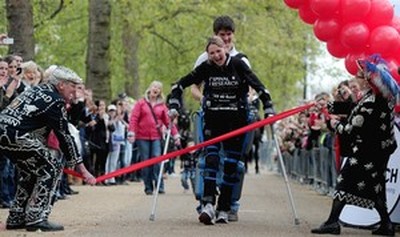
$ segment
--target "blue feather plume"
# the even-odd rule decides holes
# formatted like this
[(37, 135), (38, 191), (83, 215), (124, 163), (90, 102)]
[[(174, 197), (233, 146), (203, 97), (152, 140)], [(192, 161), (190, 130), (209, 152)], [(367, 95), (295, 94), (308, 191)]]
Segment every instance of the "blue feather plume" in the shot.
[(378, 55), (373, 55), (364, 61), (365, 65), (365, 69), (367, 73), (370, 77), (371, 81), (376, 88), (381, 92), (383, 96), (387, 98), (392, 97), (398, 98), (399, 96), (400, 89), (398, 84), (391, 74), (389, 70), (385, 61)]

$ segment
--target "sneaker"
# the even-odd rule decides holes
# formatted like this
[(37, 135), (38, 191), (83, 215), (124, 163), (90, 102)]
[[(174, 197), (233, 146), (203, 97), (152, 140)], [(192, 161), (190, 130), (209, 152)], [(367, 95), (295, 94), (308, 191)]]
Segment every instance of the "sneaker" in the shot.
[(216, 219), (216, 223), (227, 224), (228, 224), (229, 220), (228, 222), (228, 213), (224, 211), (220, 211), (219, 210), (218, 215)]
[(237, 222), (239, 218), (238, 217), (238, 212), (236, 211), (229, 211), (228, 214), (228, 221), (231, 222)]
[(204, 224), (207, 225), (212, 225), (214, 224), (215, 212), (213, 205), (210, 203), (209, 203), (202, 207), (202, 210), (199, 216), (199, 221)]

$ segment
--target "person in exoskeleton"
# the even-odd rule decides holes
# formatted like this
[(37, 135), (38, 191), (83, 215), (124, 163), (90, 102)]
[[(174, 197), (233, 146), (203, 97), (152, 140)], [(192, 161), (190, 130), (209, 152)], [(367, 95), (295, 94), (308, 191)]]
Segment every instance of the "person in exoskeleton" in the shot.
[[(204, 139), (208, 140), (247, 125), (248, 111), (247, 107), (248, 105), (247, 95), (250, 86), (256, 90), (264, 107), (264, 112), (266, 116), (273, 115), (274, 113), (270, 95), (258, 78), (246, 64), (240, 59), (229, 55), (224, 47), (224, 43), (221, 38), (217, 36), (213, 36), (207, 41), (206, 49), (209, 59), (201, 64), (188, 74), (180, 79), (172, 88), (171, 95), (169, 102), (171, 118), (176, 117), (181, 106), (181, 100), (183, 89), (193, 84), (199, 84), (204, 83), (203, 97), (203, 101), (202, 105), (204, 113)], [(214, 206), (216, 203), (216, 176), (219, 169), (220, 159), (219, 151), (222, 146), (226, 155), (224, 159), (223, 176), (217, 206), (218, 217), (216, 219), (216, 223), (228, 223), (228, 213), (231, 207), (231, 199), (233, 187), (239, 181), (238, 168), (238, 163), (242, 158), (242, 146), (244, 139), (244, 134), (228, 139), (216, 144), (205, 147), (205, 170), (207, 171), (204, 177), (204, 190), (201, 201), (202, 205), (202, 209), (199, 217), (199, 221), (207, 225), (214, 223), (215, 213)]]

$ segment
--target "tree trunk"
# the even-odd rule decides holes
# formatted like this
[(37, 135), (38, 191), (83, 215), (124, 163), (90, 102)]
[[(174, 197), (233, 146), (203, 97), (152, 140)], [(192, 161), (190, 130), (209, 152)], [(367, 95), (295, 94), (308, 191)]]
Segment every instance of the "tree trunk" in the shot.
[(14, 44), (10, 45), (9, 50), (9, 54), (20, 54), (26, 62), (28, 60), (33, 60), (34, 56), (34, 52), (35, 42), (34, 38), (33, 17), (33, 8), (30, 0), (6, 0), (6, 8), (8, 24), (8, 37), (14, 38)]
[(94, 99), (104, 99), (110, 102), (111, 98), (111, 87), (109, 63), (110, 59), (110, 31), (111, 3), (107, 0), (89, 0), (89, 32), (88, 41), (87, 66), (87, 78), (86, 85), (93, 90)]
[(125, 20), (123, 29), (122, 38), (123, 45), (124, 49), (124, 60), (125, 88), (127, 94), (133, 98), (137, 98), (141, 97), (140, 88), (139, 73), (138, 51), (140, 37), (132, 28), (127, 20)]

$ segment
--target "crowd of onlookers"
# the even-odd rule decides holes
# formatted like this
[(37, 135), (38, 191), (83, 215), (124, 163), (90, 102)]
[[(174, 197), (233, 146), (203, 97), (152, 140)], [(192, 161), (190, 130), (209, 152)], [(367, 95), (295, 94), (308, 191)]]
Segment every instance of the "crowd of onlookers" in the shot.
[[(69, 132), (74, 136), (85, 165), (89, 171), (97, 177), (138, 162), (141, 158), (136, 142), (130, 143), (128, 139), (130, 116), (137, 101), (123, 93), (109, 103), (105, 100), (94, 100), (91, 89), (78, 84), (73, 104), (67, 104), (67, 110), (70, 120)], [(52, 72), (57, 66), (53, 65), (44, 70), (33, 61), (24, 62), (20, 55), (9, 55), (0, 59), (0, 111), (4, 108), (18, 95), (29, 88), (47, 81)], [(3, 156), (0, 160), (0, 207), (9, 208), (15, 195), (17, 174), (14, 165), (8, 158)], [(75, 179), (63, 173), (56, 196), (58, 201), (64, 199), (69, 195), (79, 193), (70, 187), (70, 183), (79, 182), (79, 179)], [(141, 170), (135, 172), (106, 180), (97, 184), (102, 186), (125, 184), (129, 181), (142, 182)], [(192, 140), (190, 130), (190, 119), (188, 114), (183, 113), (178, 120), (181, 134), (182, 145), (186, 145), (188, 139)], [(52, 131), (46, 139), (46, 143), (54, 156), (63, 159), (56, 136)], [(165, 174), (175, 175), (175, 162), (171, 160), (165, 164)], [(170, 149), (176, 149), (176, 144), (170, 143)]]
[(280, 145), (282, 152), (286, 152), (293, 153), (295, 149), (304, 149), (311, 150), (312, 148), (321, 146), (332, 147), (333, 143), (333, 139), (332, 138), (334, 134), (328, 127), (327, 121), (329, 120), (329, 114), (327, 108), (327, 103), (331, 100), (331, 96), (327, 93), (323, 92), (315, 96), (316, 106), (314, 106), (309, 109), (282, 120), (277, 123), (277, 129), (280, 141)]
[[(277, 129), (279, 136), (281, 152), (287, 152), (293, 155), (294, 152), (302, 149), (307, 150), (311, 150), (314, 148), (325, 147), (338, 153), (338, 139), (337, 139), (333, 128), (331, 127), (329, 122), (331, 114), (340, 114), (342, 111), (330, 111), (329, 107), (334, 101), (338, 101), (356, 103), (359, 98), (360, 100), (361, 92), (356, 80), (355, 78), (343, 81), (333, 88), (331, 93), (323, 92), (316, 94), (313, 99), (316, 105), (307, 110), (282, 120), (277, 123)], [(341, 154), (335, 154), (338, 156)]]
[(356, 79), (352, 77), (352, 79), (342, 81), (337, 86), (332, 89), (331, 93), (324, 92), (318, 93), (314, 98), (316, 105), (307, 110), (282, 120), (277, 123), (277, 129), (280, 141), (280, 145), (282, 152), (287, 152), (291, 154), (296, 150), (302, 150), (300, 149), (310, 150), (317, 147), (325, 147), (329, 149), (335, 149), (336, 156), (340, 156), (339, 146), (340, 145), (334, 131), (329, 122), (332, 115), (346, 116), (351, 109), (344, 106), (332, 106), (336, 101), (345, 102), (349, 102), (346, 104), (356, 104), (362, 96), (362, 93)]

